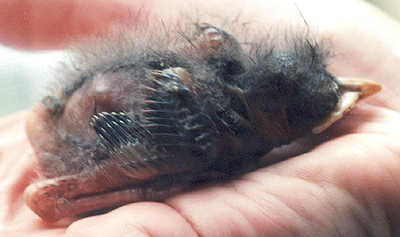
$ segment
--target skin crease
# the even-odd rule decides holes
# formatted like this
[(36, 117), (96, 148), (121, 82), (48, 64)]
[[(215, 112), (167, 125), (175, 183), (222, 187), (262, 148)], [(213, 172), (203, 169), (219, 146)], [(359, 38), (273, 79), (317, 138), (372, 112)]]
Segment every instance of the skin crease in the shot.
[[(262, 163), (267, 165), (269, 159), (294, 157), (247, 174), (227, 183), (217, 184), (172, 197), (162, 203), (144, 202), (129, 204), (102, 215), (97, 215), (81, 219), (70, 219), (51, 224), (44, 223), (24, 204), (22, 193), (26, 186), (38, 177), (36, 164), (24, 131), (24, 121), (27, 111), (0, 119), (0, 236), (392, 236), (398, 236), (400, 232), (400, 103), (398, 82), (400, 75), (400, 25), (373, 7), (361, 1), (344, 0), (328, 1), (223, 1), (204, 1), (196, 6), (196, 1), (141, 1), (126, 8), (123, 1), (65, 1), (58, 0), (50, 5), (42, 1), (0, 1), (0, 39), (3, 44), (18, 48), (31, 50), (64, 48), (73, 39), (110, 29), (113, 23), (131, 18), (142, 4), (161, 19), (189, 9), (199, 9), (211, 14), (226, 16), (240, 12), (240, 22), (256, 22), (262, 29), (264, 22), (279, 24), (282, 18), (300, 13), (310, 22), (317, 26), (319, 36), (329, 38), (334, 46), (336, 57), (331, 60), (330, 71), (338, 76), (364, 77), (382, 83), (382, 92), (357, 104), (356, 108), (322, 134), (308, 137), (291, 146), (296, 151), (286, 152), (285, 148), (266, 156)], [(300, 154), (304, 146), (312, 151)], [(94, 8), (86, 7), (89, 2), (94, 4)], [(87, 15), (83, 9), (92, 10)], [(13, 15), (8, 19), (4, 14)], [(26, 12), (19, 9), (31, 9)]]

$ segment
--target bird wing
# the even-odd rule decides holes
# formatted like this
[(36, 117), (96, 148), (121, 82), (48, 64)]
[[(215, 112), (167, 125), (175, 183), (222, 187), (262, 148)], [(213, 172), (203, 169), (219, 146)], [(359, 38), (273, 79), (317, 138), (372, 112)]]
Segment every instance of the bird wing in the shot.
[(148, 92), (144, 101), (145, 107), (138, 116), (126, 111), (120, 112), (102, 112), (95, 115), (92, 120), (93, 128), (99, 136), (102, 144), (109, 153), (111, 159), (119, 165), (129, 176), (135, 176), (142, 172), (154, 172), (158, 174), (164, 174), (182, 172), (204, 168), (212, 162), (216, 155), (215, 142), (217, 132), (213, 121), (203, 110), (194, 93), (181, 77), (174, 70), (152, 71), (153, 82), (146, 86)]

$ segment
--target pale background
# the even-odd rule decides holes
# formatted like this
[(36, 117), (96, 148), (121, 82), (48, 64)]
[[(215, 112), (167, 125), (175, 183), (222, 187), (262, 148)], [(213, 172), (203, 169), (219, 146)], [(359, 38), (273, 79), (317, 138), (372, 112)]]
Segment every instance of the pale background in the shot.
[[(47, 80), (51, 79), (52, 75), (52, 69), (55, 66), (56, 62), (62, 59), (63, 55), (62, 51), (42, 52), (32, 52), (20, 51), (2, 46), (0, 44), (0, 117), (22, 110), (30, 108), (40, 96), (44, 90)], [(400, 20), (400, 0), (368, 0), (398, 20)]]

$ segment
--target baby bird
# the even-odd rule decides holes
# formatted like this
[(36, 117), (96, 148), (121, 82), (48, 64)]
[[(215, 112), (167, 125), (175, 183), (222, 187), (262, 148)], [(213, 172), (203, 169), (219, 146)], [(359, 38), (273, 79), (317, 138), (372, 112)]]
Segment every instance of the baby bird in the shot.
[(247, 50), (231, 35), (209, 24), (198, 24), (192, 38), (181, 35), (170, 37), (155, 34), (150, 37), (140, 37), (134, 36), (130, 39), (116, 39), (79, 53), (62, 78), (58, 79), (53, 93), (37, 104), (28, 120), (27, 131), (45, 179), (32, 184), (25, 189), (25, 200), (29, 207), (44, 220), (50, 222), (92, 211), (144, 200), (154, 200), (161, 201), (174, 194), (206, 182), (226, 179), (250, 170), (260, 158), (274, 148), (286, 144), (311, 132), (320, 133), (344, 115), (360, 99), (380, 91), (380, 86), (369, 80), (338, 78), (328, 72), (325, 63), (328, 53), (315, 42), (304, 39), (282, 50), (256, 45)]

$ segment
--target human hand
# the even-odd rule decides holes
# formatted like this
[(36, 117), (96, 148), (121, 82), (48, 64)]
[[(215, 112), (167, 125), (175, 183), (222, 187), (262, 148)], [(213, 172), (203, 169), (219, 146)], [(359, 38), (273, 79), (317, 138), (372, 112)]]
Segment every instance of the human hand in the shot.
[[(93, 216), (77, 220), (67, 220), (54, 224), (43, 223), (24, 203), (22, 197), (23, 190), (36, 176), (36, 166), (23, 129), (24, 113), (3, 119), (0, 125), (1, 129), (0, 197), (1, 203), (0, 217), (1, 222), (0, 233), (4, 235), (27, 236), (31, 235), (50, 236), (64, 235), (79, 236), (120, 236), (124, 235), (181, 236), (199, 235), (210, 236), (286, 236), (290, 235), (309, 236), (364, 236), (369, 234), (381, 236), (398, 234), (399, 217), (398, 213), (400, 185), (399, 146), (399, 97), (396, 93), (399, 61), (397, 54), (400, 44), (395, 41), (399, 36), (399, 25), (363, 3), (355, 1), (346, 1), (347, 11), (342, 10), (343, 2), (322, 3), (318, 1), (304, 1), (296, 3), (306, 20), (318, 24), (319, 36), (330, 38), (338, 56), (332, 60), (331, 70), (335, 75), (365, 77), (383, 84), (383, 91), (372, 98), (358, 104), (356, 108), (322, 134), (307, 137), (290, 146), (291, 151), (286, 147), (263, 158), (265, 164), (270, 159), (294, 157), (250, 173), (224, 184), (217, 184), (172, 197), (162, 203), (146, 202), (129, 204), (102, 215)], [(252, 4), (229, 1), (229, 9), (220, 6), (228, 3), (214, 1), (196, 8), (206, 10), (211, 14), (226, 11), (223, 15), (242, 10), (240, 22), (275, 22), (284, 16), (299, 14), (293, 3), (256, 1)], [(183, 10), (185, 6), (178, 1), (162, 2), (152, 1), (151, 10), (161, 18)], [(33, 37), (38, 40), (30, 46), (27, 42), (23, 47), (43, 48), (47, 38), (51, 36), (46, 37)], [(59, 43), (51, 47), (64, 47), (69, 38), (61, 35)], [(102, 27), (101, 23), (92, 22), (93, 29)], [(45, 31), (34, 33), (46, 35)], [(313, 150), (303, 154), (309, 147)]]

